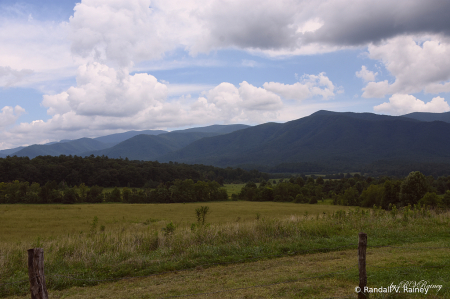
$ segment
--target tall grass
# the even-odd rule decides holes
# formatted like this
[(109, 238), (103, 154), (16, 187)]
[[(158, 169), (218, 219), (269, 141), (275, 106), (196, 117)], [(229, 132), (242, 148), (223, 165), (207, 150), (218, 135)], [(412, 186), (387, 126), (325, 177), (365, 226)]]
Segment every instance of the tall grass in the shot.
[[(164, 271), (189, 268), (201, 265), (205, 266), (217, 263), (232, 263), (284, 255), (333, 251), (343, 248), (356, 248), (358, 232), (363, 231), (367, 233), (369, 246), (403, 244), (439, 240), (443, 243), (450, 244), (449, 232), (450, 212), (438, 213), (419, 208), (415, 209), (406, 208), (400, 211), (388, 212), (379, 209), (369, 210), (358, 209), (318, 215), (294, 215), (282, 218), (261, 217), (253, 220), (201, 225), (178, 225), (173, 233), (167, 234), (156, 223), (140, 224), (126, 224), (101, 230), (95, 226), (90, 232), (62, 235), (57, 237), (38, 239), (33, 242), (4, 243), (0, 245), (0, 279), (3, 284), (27, 279), (26, 250), (32, 247), (44, 247), (46, 277), (48, 289), (62, 289), (76, 285), (82, 286), (97, 284), (96, 280), (120, 278), (127, 276), (147, 275)], [(27, 283), (0, 286), (0, 294), (4, 296), (13, 293), (27, 293)], [(72, 275), (73, 280), (62, 276)]]

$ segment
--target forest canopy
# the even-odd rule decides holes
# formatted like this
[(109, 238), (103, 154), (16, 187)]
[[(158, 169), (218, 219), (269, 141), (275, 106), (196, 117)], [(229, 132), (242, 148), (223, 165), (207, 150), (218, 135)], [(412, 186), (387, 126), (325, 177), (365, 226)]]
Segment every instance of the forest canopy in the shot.
[(216, 181), (220, 184), (236, 182), (247, 182), (251, 180), (267, 179), (269, 175), (255, 170), (248, 171), (237, 168), (223, 168), (201, 165), (191, 165), (179, 163), (160, 163), (156, 161), (134, 161), (126, 159), (113, 159), (103, 156), (95, 156), (83, 157), (62, 155), (58, 157), (48, 156), (39, 156), (32, 159), (17, 156), (0, 158), (0, 182), (12, 182), (16, 180), (22, 182), (37, 183), (42, 186), (49, 182), (63, 183), (69, 186), (79, 185), (83, 183), (87, 186), (116, 187), (131, 187), (140, 188), (146, 186), (155, 188), (161, 183), (187, 179), (207, 181)]

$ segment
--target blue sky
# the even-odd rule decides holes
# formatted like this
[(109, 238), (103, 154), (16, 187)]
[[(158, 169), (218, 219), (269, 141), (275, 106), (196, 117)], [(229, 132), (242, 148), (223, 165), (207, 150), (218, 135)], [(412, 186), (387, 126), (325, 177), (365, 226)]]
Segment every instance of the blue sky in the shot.
[(0, 0), (0, 149), (32, 144), (85, 137), (94, 137), (131, 130), (158, 129), (170, 130), (203, 125), (241, 123), (253, 125), (272, 121), (283, 122), (304, 117), (318, 110), (365, 112), (398, 115), (414, 112), (445, 112), (450, 110), (448, 100), (450, 89), (450, 21), (446, 15), (450, 8), (450, 2), (442, 0), (361, 1), (357, 0), (275, 1), (166, 0), (162, 1), (139, 0), (27, 1)]

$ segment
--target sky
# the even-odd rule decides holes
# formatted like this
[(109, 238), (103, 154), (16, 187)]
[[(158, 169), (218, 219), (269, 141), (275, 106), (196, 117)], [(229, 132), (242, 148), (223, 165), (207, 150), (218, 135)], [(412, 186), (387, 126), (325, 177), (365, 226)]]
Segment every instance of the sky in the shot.
[(401, 115), (413, 112), (449, 112), (450, 86), (450, 0), (278, 0), (77, 0), (0, 0), (0, 149), (85, 137), (95, 137), (132, 130), (162, 129), (169, 130), (216, 124), (244, 124), (255, 125), (268, 122), (285, 122), (309, 115), (319, 110), (362, 112), (392, 115)]

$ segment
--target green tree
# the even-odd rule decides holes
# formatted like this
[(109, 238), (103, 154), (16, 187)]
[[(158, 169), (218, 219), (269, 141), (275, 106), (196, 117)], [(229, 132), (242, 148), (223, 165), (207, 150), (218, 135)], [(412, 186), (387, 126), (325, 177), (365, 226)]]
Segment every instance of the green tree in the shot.
[(384, 188), (381, 205), (383, 209), (388, 209), (389, 205), (397, 205), (400, 201), (399, 197), (400, 187), (400, 182), (398, 181), (394, 181), (386, 180), (384, 184)]
[(381, 206), (382, 204), (383, 195), (384, 191), (384, 185), (379, 184), (381, 185), (370, 185), (367, 189), (363, 191), (360, 197), (361, 205), (361, 206), (366, 207), (373, 207), (374, 205)]
[(131, 190), (129, 188), (125, 187), (122, 190), (122, 194), (123, 202), (127, 203), (131, 202)]
[(443, 198), (442, 202), (445, 207), (449, 208), (450, 206), (450, 190), (447, 190), (444, 195)]
[(96, 185), (95, 185), (91, 187), (87, 193), (87, 201), (91, 203), (100, 203), (103, 201), (102, 190), (103, 192), (103, 187), (100, 187)]
[(426, 194), (429, 189), (429, 186), (427, 180), (423, 174), (419, 171), (415, 171), (410, 173), (404, 181), (402, 182), (400, 190), (400, 197), (401, 203), (405, 206), (409, 204), (413, 205), (418, 203), (421, 198)]
[(76, 203), (79, 199), (79, 195), (78, 194), (74, 188), (66, 188), (64, 192), (63, 201), (64, 204), (72, 204)]
[(358, 205), (359, 199), (359, 194), (355, 187), (349, 187), (351, 188), (346, 189), (344, 193), (340, 198), (339, 202), (341, 205), (352, 206)]
[(121, 194), (120, 190), (116, 187), (112, 190), (110, 197), (110, 200), (113, 202), (121, 202)]
[(419, 201), (420, 204), (423, 205), (434, 207), (440, 206), (442, 203), (442, 202), (438, 195), (434, 192), (427, 192)]
[(257, 187), (255, 183), (253, 182), (248, 182), (241, 190), (238, 196), (242, 200), (247, 200), (252, 201), (256, 199), (257, 193)]

